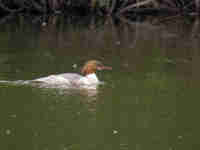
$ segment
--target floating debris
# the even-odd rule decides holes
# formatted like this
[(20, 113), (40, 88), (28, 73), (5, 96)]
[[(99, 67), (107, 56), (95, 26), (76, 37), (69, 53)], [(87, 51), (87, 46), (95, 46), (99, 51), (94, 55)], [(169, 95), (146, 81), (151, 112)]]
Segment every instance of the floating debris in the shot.
[(10, 135), (11, 134), (11, 130), (10, 129), (6, 129), (5, 133), (6, 135)]
[(33, 134), (35, 137), (39, 136), (39, 133), (38, 132), (34, 132)]
[(72, 66), (75, 70), (77, 68), (77, 64), (73, 64)]
[(113, 130), (113, 134), (117, 134), (119, 132), (117, 130)]
[(172, 146), (171, 148), (170, 146), (169, 150), (173, 150)]
[(181, 139), (184, 137), (180, 135), (176, 138)]
[(63, 150), (68, 150), (68, 148), (66, 147), (64, 147)]
[(16, 118), (17, 117), (16, 114), (12, 114), (8, 117), (12, 118)]

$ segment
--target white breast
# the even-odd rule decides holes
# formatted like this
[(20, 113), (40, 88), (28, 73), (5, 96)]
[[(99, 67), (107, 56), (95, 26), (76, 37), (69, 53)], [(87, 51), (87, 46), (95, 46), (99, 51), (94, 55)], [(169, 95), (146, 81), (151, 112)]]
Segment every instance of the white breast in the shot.
[(100, 83), (95, 73), (90, 74), (85, 76), (82, 76), (78, 74), (70, 73), (64, 73), (66, 74), (52, 75), (45, 77), (39, 78), (31, 81), (34, 81), (44, 83), (50, 85), (50, 84), (53, 85), (64, 85), (70, 87), (85, 87), (85, 85), (87, 89), (87, 86), (97, 86), (98, 83)]
[(91, 73), (93, 74), (89, 74), (84, 77), (80, 78), (78, 82), (76, 83), (83, 85), (89, 85), (94, 84), (92, 85), (100, 83), (99, 82), (99, 81), (95, 73)]
[(70, 80), (67, 79), (61, 76), (57, 75), (51, 75), (50, 76), (39, 78), (32, 81), (47, 83), (50, 84), (70, 84)]

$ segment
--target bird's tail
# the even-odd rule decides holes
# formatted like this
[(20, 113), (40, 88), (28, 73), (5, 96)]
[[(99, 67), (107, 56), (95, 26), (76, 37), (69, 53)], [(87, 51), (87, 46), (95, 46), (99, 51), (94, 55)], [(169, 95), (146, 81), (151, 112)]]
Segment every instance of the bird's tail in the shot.
[(22, 85), (30, 83), (28, 82), (30, 81), (20, 80), (12, 81), (4, 80), (0, 80), (0, 85), (2, 83), (9, 84)]
[(12, 81), (0, 80), (0, 83), (10, 83)]

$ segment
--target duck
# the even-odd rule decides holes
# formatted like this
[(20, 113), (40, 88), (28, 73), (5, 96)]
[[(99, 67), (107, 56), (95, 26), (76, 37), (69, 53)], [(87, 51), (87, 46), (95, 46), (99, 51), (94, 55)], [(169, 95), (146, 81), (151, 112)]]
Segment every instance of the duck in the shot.
[(75, 73), (66, 73), (51, 75), (44, 77), (38, 78), (31, 81), (35, 82), (44, 83), (50, 85), (48, 84), (55, 85), (65, 85), (69, 87), (88, 87), (93, 85), (95, 86), (101, 83), (102, 83), (98, 78), (96, 74), (97, 71), (102, 70), (112, 70), (112, 67), (106, 66), (100, 61), (96, 60), (88, 60), (83, 66), (81, 70), (81, 74)]

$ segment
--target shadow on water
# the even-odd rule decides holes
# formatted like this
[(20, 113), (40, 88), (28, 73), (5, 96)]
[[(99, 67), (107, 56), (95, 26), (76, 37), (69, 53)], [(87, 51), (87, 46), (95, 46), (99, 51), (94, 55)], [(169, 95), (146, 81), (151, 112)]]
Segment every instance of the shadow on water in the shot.
[[(80, 72), (81, 65), (88, 59), (98, 59), (113, 67), (113, 71), (98, 73), (98, 77), (107, 84), (98, 87), (98, 92), (94, 95), (88, 95), (87, 91), (73, 90), (61, 91), (57, 89), (43, 89), (27, 86), (0, 84), (0, 142), (0, 149), (33, 150), (95, 150), (164, 150), (179, 150), (198, 149), (198, 136), (197, 132), (200, 124), (197, 117), (200, 96), (198, 91), (200, 83), (199, 77), (200, 73), (199, 68), (200, 61), (199, 28), (199, 21), (191, 22), (187, 20), (176, 20), (176, 22), (169, 21), (155, 25), (151, 25), (150, 21), (141, 23), (137, 22), (130, 22), (122, 18), (118, 20), (113, 20), (109, 18), (105, 20), (91, 19), (91, 18), (78, 21), (74, 18), (63, 18), (59, 16), (52, 16), (45, 24), (39, 23), (32, 18), (20, 16), (16, 18), (10, 18), (0, 25), (0, 80), (31, 80), (45, 75), (67, 72)], [(74, 63), (77, 67), (73, 67)]]

